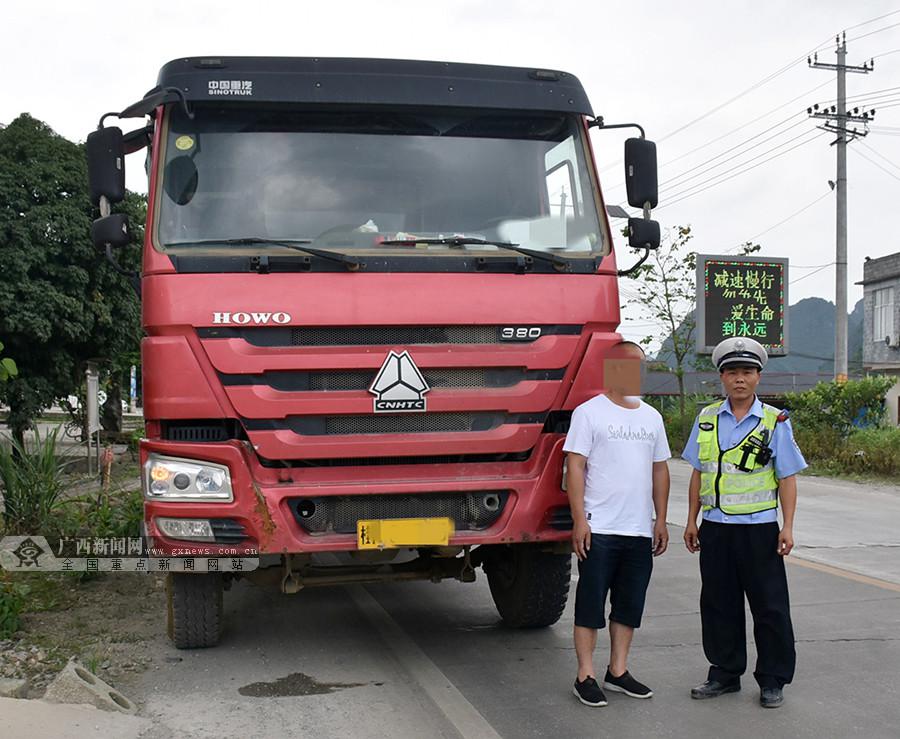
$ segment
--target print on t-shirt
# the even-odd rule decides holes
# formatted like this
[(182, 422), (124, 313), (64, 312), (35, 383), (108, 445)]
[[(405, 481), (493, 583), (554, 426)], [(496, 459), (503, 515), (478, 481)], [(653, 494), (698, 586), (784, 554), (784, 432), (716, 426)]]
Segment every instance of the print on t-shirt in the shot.
[(626, 429), (622, 424), (617, 427), (610, 423), (607, 428), (608, 439), (611, 441), (645, 441), (655, 444), (657, 436), (656, 431), (649, 431), (642, 425), (636, 430), (629, 425)]

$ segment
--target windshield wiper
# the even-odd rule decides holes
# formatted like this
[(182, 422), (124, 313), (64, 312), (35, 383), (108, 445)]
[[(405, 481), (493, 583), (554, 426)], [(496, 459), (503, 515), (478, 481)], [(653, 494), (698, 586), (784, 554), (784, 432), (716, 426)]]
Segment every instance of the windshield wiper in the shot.
[(461, 247), (467, 245), (492, 245), (502, 247), (509, 247), (518, 245), (508, 242), (488, 240), (476, 237), (454, 236), (450, 237), (421, 238), (413, 237), (401, 239), (387, 240), (382, 241), (380, 245), (412, 245), (416, 244), (437, 245), (447, 245), (453, 247)]
[(492, 245), (543, 261), (551, 263), (559, 269), (570, 269), (569, 260), (557, 255), (521, 247), (516, 243), (501, 241), (488, 240), (476, 237), (454, 236), (452, 237), (430, 238), (416, 238), (389, 240), (381, 241), (382, 245), (420, 244), (445, 245), (452, 247), (463, 247), (467, 245)]
[(170, 243), (166, 246), (193, 246), (216, 245), (241, 246), (258, 245), (267, 245), (282, 246), (309, 255), (344, 264), (349, 270), (354, 271), (366, 266), (361, 260), (343, 253), (329, 250), (320, 250), (307, 245), (312, 243), (312, 239), (296, 239), (282, 240), (257, 237), (243, 237), (239, 238), (219, 239), (207, 239)]

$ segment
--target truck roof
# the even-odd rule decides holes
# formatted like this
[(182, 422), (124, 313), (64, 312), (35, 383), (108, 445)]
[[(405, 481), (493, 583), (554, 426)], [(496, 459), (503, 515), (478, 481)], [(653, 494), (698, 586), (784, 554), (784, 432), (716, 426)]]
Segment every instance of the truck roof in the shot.
[(290, 57), (192, 57), (173, 60), (161, 68), (158, 81), (160, 87), (177, 87), (189, 101), (259, 103), (416, 105), (421, 106), (464, 107), (532, 111), (571, 112), (594, 115), (582, 86), (575, 76), (562, 71), (447, 62), (377, 59)]

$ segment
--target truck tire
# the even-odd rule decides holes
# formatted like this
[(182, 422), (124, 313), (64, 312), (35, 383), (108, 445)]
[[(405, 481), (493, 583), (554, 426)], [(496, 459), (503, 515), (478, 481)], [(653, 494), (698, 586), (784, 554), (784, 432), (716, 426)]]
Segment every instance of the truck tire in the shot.
[(167, 581), (168, 635), (178, 649), (188, 649), (212, 647), (218, 644), (222, 628), (223, 604), (223, 580), (220, 574), (201, 574), (169, 573)]
[(484, 560), (484, 566), (495, 605), (504, 623), (512, 628), (540, 628), (555, 624), (561, 616), (566, 604), (570, 583), (571, 555), (541, 551), (540, 545), (522, 545), (493, 547)]

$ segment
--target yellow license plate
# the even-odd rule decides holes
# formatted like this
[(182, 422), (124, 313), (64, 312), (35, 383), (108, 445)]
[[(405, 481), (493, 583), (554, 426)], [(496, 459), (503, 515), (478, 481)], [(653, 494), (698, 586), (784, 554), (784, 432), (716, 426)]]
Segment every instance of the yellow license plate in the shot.
[(454, 532), (454, 521), (449, 518), (409, 518), (405, 519), (371, 520), (359, 520), (357, 526), (357, 540), (359, 549), (385, 549), (412, 546), (434, 546), (447, 545), (450, 537)]

